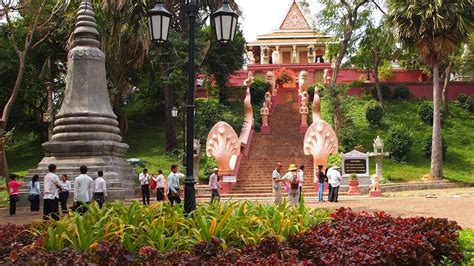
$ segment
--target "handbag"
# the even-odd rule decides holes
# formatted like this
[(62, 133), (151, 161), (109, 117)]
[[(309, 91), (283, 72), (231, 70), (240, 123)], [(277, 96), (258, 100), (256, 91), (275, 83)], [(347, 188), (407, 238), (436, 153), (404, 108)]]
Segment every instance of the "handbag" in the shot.
[(28, 201), (34, 201), (36, 197), (36, 194), (29, 194), (27, 198)]

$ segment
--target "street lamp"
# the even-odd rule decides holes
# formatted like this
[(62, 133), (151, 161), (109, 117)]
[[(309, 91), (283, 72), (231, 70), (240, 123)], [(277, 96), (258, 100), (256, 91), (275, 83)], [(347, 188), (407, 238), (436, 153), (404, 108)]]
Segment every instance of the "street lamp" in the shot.
[(211, 16), (211, 24), (215, 31), (217, 41), (220, 43), (226, 44), (233, 40), (235, 35), (238, 19), (238, 15), (233, 11), (228, 2), (228, 0), (224, 0), (222, 6), (215, 12)]
[(174, 105), (171, 109), (171, 114), (172, 118), (177, 118), (178, 114), (178, 110)]
[(170, 21), (172, 16), (170, 12), (165, 8), (161, 0), (158, 0), (155, 5), (155, 7), (148, 11), (148, 21), (149, 25), (150, 37), (153, 42), (162, 43), (167, 41)]
[[(195, 78), (194, 60), (195, 40), (195, 29), (196, 17), (198, 13), (198, 0), (185, 0), (189, 22), (188, 74), (187, 110), (186, 151), (186, 165), (185, 192), (184, 206), (186, 214), (192, 212), (196, 207), (195, 191), (194, 184), (196, 183), (193, 174), (194, 127), (194, 108)], [(211, 23), (216, 33), (217, 42), (225, 44), (233, 40), (236, 32), (238, 15), (232, 10), (227, 0), (224, 0), (222, 7), (218, 9), (215, 13), (211, 14)], [(154, 8), (148, 12), (149, 26), (150, 36), (152, 40), (158, 43), (162, 43), (166, 41), (170, 24), (171, 14), (165, 8), (160, 0), (158, 0)]]

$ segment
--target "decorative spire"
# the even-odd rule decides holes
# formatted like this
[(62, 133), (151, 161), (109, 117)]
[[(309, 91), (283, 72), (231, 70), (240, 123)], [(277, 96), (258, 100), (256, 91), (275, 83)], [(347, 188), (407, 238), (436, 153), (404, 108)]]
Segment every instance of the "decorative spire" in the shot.
[(321, 120), (320, 108), (320, 104), (319, 89), (320, 88), (316, 87), (314, 88), (313, 111), (313, 123), (317, 120)]
[(80, 46), (86, 46), (95, 47), (99, 48), (100, 45), (99, 38), (95, 16), (92, 5), (90, 0), (81, 0), (81, 2), (77, 14), (76, 27), (73, 34), (74, 41), (73, 42), (73, 47)]

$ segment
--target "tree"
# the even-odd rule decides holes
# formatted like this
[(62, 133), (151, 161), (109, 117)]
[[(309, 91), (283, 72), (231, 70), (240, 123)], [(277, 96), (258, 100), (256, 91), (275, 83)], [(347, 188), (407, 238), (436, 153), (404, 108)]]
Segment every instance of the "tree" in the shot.
[(367, 26), (359, 44), (359, 50), (353, 61), (360, 67), (368, 66), (367, 67), (371, 65), (374, 72), (375, 85), (379, 102), (382, 107), (384, 106), (384, 100), (380, 86), (379, 73), (379, 69), (382, 61), (389, 60), (393, 52), (394, 40), (392, 34), (387, 30), (387, 26), (383, 21), (376, 28), (371, 21)]
[(399, 39), (403, 45), (416, 48), (418, 52), (425, 62), (433, 68), (433, 100), (434, 104), (433, 121), (431, 165), (431, 169), (430, 174), (432, 178), (439, 179), (443, 179), (442, 162), (441, 125), (440, 115), (441, 101), (441, 95), (439, 83), (439, 69), (440, 63), (452, 53), (460, 43), (467, 41), (468, 35), (474, 24), (474, 7), (471, 0), (448, 0), (444, 1), (434, 0), (417, 1), (403, 0), (389, 0), (390, 19), (397, 31)]
[[(322, 0), (320, 1), (323, 6), (322, 11), (316, 16), (318, 24), (323, 26), (325, 31), (335, 33), (340, 40), (337, 44), (332, 45), (330, 49), (335, 56), (335, 66), (332, 73), (331, 84), (328, 89), (336, 88), (335, 87), (339, 70), (342, 62), (348, 49), (354, 42), (353, 34), (363, 25), (369, 15), (369, 11), (362, 8), (371, 0), (340, 0), (336, 1), (330, 0)], [(343, 116), (339, 106), (334, 106), (333, 119), (336, 131), (343, 126)]]
[(219, 45), (216, 39), (210, 36), (211, 44), (203, 64), (214, 77), (219, 88), (219, 99), (222, 104), (225, 99), (225, 95), (226, 83), (230, 75), (243, 66), (244, 60), (243, 55), (245, 51), (245, 39), (241, 30), (239, 28), (234, 39), (231, 43), (224, 45)]
[[(2, 13), (6, 21), (9, 30), (8, 35), (19, 61), (18, 71), (15, 82), (8, 100), (2, 110), (2, 116), (0, 120), (0, 160), (0, 164), (8, 183), (9, 174), (7, 161), (5, 151), (5, 132), (7, 127), (10, 114), (21, 88), (24, 78), (27, 57), (32, 49), (33, 50), (50, 36), (55, 28), (57, 21), (53, 21), (55, 17), (65, 10), (69, 4), (69, 1), (56, 1), (52, 2), (47, 0), (35, 1), (19, 1), (1, 0), (0, 5), (0, 13)], [(27, 25), (26, 34), (21, 36), (18, 33), (18, 27), (24, 19), (24, 25)]]

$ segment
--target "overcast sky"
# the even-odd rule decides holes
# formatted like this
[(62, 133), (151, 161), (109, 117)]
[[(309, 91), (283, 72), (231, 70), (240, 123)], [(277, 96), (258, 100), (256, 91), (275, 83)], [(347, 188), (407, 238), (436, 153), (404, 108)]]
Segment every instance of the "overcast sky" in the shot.
[[(240, 19), (246, 40), (251, 41), (255, 40), (256, 35), (268, 33), (279, 27), (290, 5), (292, 4), (293, 0), (235, 0), (240, 7), (243, 13)], [(318, 7), (317, 0), (306, 0), (310, 5), (311, 12), (315, 15), (318, 11)]]

